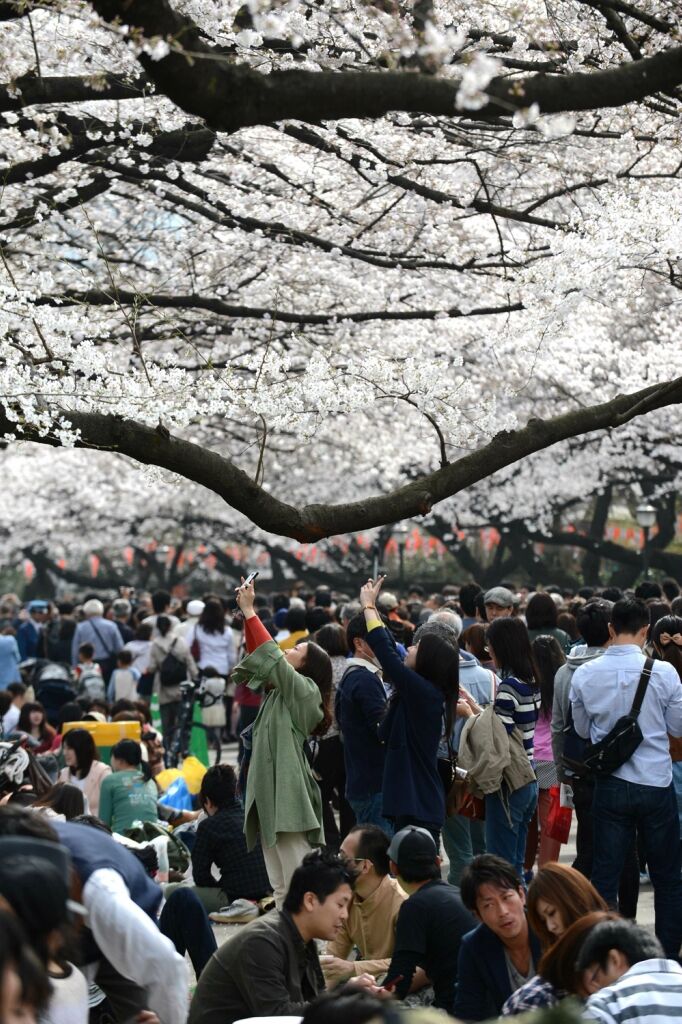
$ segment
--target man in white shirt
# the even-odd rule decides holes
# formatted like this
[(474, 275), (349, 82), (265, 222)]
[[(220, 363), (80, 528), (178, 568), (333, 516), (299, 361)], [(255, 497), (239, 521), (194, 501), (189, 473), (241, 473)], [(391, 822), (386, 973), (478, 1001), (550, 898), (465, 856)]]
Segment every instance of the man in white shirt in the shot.
[[(655, 660), (638, 719), (643, 739), (629, 760), (609, 776), (596, 778), (593, 806), (594, 828), (594, 857), (591, 881), (610, 906), (615, 906), (623, 864), (637, 834), (643, 839), (654, 892), (656, 932), (667, 956), (677, 958), (682, 942), (682, 863), (678, 813), (673, 784), (668, 735), (682, 736), (682, 685), (673, 665)], [(569, 692), (575, 728), (579, 735), (595, 743), (604, 738), (620, 718), (630, 713), (645, 661), (642, 651), (650, 625), (647, 606), (639, 600), (625, 599), (614, 603), (609, 628), (611, 643), (603, 655), (575, 669)]]
[(665, 1024), (682, 1016), (682, 968), (676, 960), (664, 959), (660, 943), (645, 929), (628, 919), (602, 921), (589, 932), (579, 953), (577, 967), (584, 991), (590, 994), (582, 1015), (584, 1020), (606, 1024)]

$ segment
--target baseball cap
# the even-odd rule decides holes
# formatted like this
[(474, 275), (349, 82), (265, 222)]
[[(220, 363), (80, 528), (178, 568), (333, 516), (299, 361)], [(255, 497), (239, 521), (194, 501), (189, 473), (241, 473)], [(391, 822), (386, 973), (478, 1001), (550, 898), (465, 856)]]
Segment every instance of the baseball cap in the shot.
[(186, 605), (187, 614), (193, 617), (197, 617), (201, 615), (204, 609), (205, 604), (202, 600), (195, 599), (188, 602), (187, 607)]
[(36, 600), (32, 600), (28, 603), (27, 608), (29, 612), (33, 611), (40, 612), (49, 611), (49, 605), (47, 601), (38, 599)]
[(484, 600), (485, 605), (491, 604), (506, 608), (514, 606), (514, 595), (506, 587), (498, 586), (489, 590), (485, 593)]
[(425, 828), (411, 825), (400, 830), (393, 837), (388, 849), (388, 856), (398, 867), (399, 871), (418, 872), (433, 865), (438, 855), (436, 844), (430, 832)]

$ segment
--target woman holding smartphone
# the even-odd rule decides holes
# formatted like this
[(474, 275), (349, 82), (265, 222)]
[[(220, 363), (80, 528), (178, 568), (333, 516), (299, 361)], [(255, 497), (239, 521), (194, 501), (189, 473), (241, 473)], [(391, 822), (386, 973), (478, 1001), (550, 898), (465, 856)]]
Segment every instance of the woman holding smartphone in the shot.
[(254, 611), (254, 584), (250, 576), (236, 591), (237, 602), (243, 614), (247, 655), (233, 672), (233, 680), (264, 691), (264, 698), (253, 726), (251, 755), (246, 782), (244, 829), (249, 850), (254, 849), (259, 833), (269, 879), (273, 889), (277, 908), (281, 909), (293, 872), (313, 846), (324, 844), (321, 794), (306, 757), (305, 746), (308, 735), (323, 735), (331, 722), (330, 703), (332, 680), (330, 656), (315, 643), (304, 642), (283, 653)]

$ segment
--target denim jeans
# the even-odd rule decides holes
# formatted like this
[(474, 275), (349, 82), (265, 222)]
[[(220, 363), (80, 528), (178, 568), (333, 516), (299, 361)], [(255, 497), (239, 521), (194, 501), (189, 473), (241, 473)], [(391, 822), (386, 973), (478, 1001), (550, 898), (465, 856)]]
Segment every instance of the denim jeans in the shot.
[(459, 888), (461, 874), (475, 856), (486, 852), (485, 833), (485, 823), (456, 814), (445, 819), (442, 832), (443, 845), (449, 860), (448, 883)]
[(654, 889), (655, 929), (667, 957), (677, 960), (682, 943), (682, 894), (680, 832), (676, 797), (673, 785), (665, 788), (635, 784), (612, 776), (596, 780), (593, 805), (594, 833), (594, 854), (592, 883), (610, 906), (615, 906), (624, 860), (634, 841), (636, 830), (643, 839), (651, 881)]
[(382, 816), (382, 792), (374, 793), (359, 799), (347, 799), (355, 816), (355, 819), (358, 824), (372, 824), (376, 825), (385, 831), (388, 836), (392, 836), (394, 831), (392, 823)]
[(528, 827), (537, 807), (538, 791), (537, 781), (529, 783), (508, 795), (509, 818), (504, 805), (501, 792), (490, 794), (485, 797), (485, 832), (487, 853), (496, 855), (504, 859), (514, 866), (522, 883), (524, 876), (524, 862)]

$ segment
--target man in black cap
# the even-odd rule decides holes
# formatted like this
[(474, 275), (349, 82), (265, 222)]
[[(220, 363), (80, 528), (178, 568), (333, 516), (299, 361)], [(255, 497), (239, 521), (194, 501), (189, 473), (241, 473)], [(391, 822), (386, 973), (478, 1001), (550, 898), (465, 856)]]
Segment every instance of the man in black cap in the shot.
[(418, 826), (408, 826), (395, 834), (388, 850), (392, 874), (398, 877), (401, 885), (410, 895), (400, 908), (397, 920), (394, 954), (383, 987), (395, 987), (396, 996), (401, 1000), (414, 988), (419, 987), (417, 971), (421, 968), (434, 987), (434, 1006), (451, 1013), (453, 1007), (459, 949), (462, 937), (476, 926), (476, 921), (463, 904), (456, 889), (441, 878), (440, 859), (436, 845), (429, 831)]

